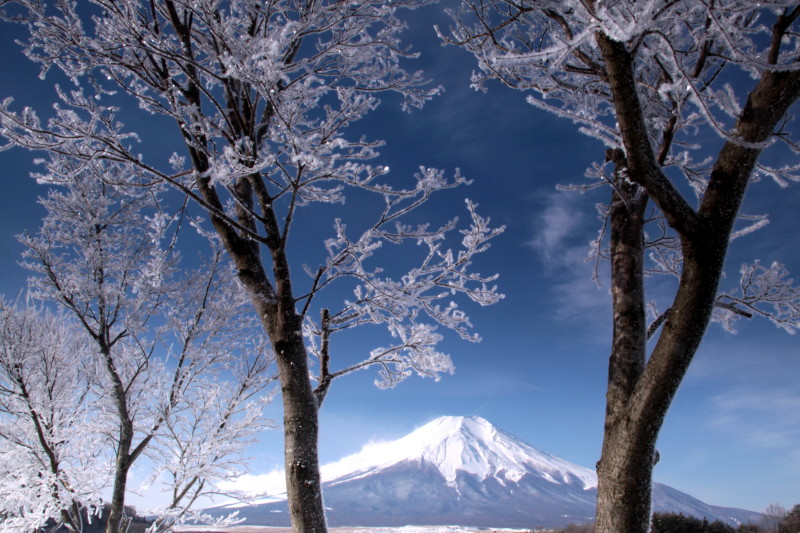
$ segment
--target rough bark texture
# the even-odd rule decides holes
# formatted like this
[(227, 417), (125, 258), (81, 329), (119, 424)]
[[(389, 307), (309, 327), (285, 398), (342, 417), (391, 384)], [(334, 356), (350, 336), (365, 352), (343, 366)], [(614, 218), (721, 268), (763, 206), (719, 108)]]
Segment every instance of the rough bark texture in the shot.
[[(258, 243), (248, 235), (241, 235), (232, 222), (221, 215), (225, 210), (217, 191), (205, 176), (210, 168), (206, 151), (200, 148), (208, 145), (208, 139), (194, 135), (180, 128), (197, 175), (196, 186), (207, 209), (210, 220), (236, 267), (238, 278), (246, 288), (274, 349), (281, 387), (284, 412), (284, 454), (288, 501), (293, 531), (297, 533), (321, 533), (327, 531), (321, 490), (318, 455), (318, 405), (310, 382), (307, 364), (307, 353), (303, 342), (301, 317), (296, 312), (288, 258), (285, 249), (288, 225), (282, 230), (260, 174), (237, 178), (232, 191), (238, 201), (235, 210), (236, 224), (243, 230), (256, 233), (256, 219), (254, 215), (254, 196), (259, 196), (260, 219), (264, 232), (263, 243), (270, 252), (272, 279), (268, 276)], [(172, 21), (178, 32), (184, 35), (187, 56), (192, 57), (190, 32), (174, 13)], [(190, 81), (186, 96), (199, 110), (203, 108), (199, 87)], [(242, 105), (233, 96), (227, 99), (231, 110), (249, 102), (245, 93)], [(251, 124), (242, 132), (254, 139), (259, 135)]]
[(266, 301), (253, 297), (254, 304), (267, 330), (275, 352), (281, 386), (284, 417), (284, 451), (287, 493), (293, 531), (297, 533), (321, 533), (327, 531), (321, 489), (317, 446), (318, 440), (318, 405), (309, 378), (306, 349), (303, 341), (300, 318), (295, 311), (293, 305), (275, 307)]
[[(618, 170), (624, 167), (630, 182), (618, 178), (611, 213), (611, 233), (613, 318), (614, 336), (610, 359), (605, 432), (601, 459), (598, 464), (598, 501), (596, 530), (600, 533), (646, 533), (649, 528), (652, 467), (656, 458), (655, 444), (666, 413), (700, 343), (710, 320), (732, 228), (748, 182), (762, 149), (752, 146), (766, 141), (800, 94), (800, 72), (766, 71), (750, 95), (736, 127), (735, 136), (743, 142), (727, 142), (718, 156), (699, 210), (693, 210), (660, 170), (659, 159), (648, 141), (649, 137), (636, 89), (633, 61), (624, 44), (598, 34), (597, 40), (607, 67), (610, 86), (624, 146), (624, 155), (612, 154)], [(648, 196), (653, 199), (680, 237), (683, 255), (683, 269), (676, 295), (652, 353), (647, 359), (643, 284), (643, 212)]]
[(324, 509), (322, 499), (317, 447), (318, 431), (317, 403), (308, 377), (307, 356), (300, 330), (288, 330), (284, 339), (278, 340), (275, 344), (283, 398), (285, 459), (287, 491), (293, 531), (321, 533), (326, 531)]
[[(627, 179), (627, 165), (621, 150), (611, 150), (608, 158), (614, 161), (616, 173), (610, 213), (611, 225), (610, 253), (612, 270), (611, 289), (613, 304), (613, 333), (612, 348), (609, 364), (605, 434), (609, 437), (604, 440), (601, 461), (598, 465), (598, 522), (619, 531), (639, 531), (640, 516), (649, 516), (651, 469), (643, 462), (652, 464), (654, 448), (627, 441), (624, 437), (632, 431), (625, 407), (644, 368), (645, 361), (646, 333), (643, 268), (644, 260), (644, 214), (648, 199), (643, 189)], [(639, 474), (632, 477), (628, 473)]]
[[(275, 353), (281, 387), (284, 416), (284, 454), (288, 502), (293, 531), (297, 533), (322, 533), (327, 531), (320, 481), (318, 453), (318, 404), (310, 382), (306, 351), (302, 334), (302, 319), (296, 312), (287, 257), (281, 239), (271, 239), (269, 247), (271, 252), (274, 288), (267, 276), (256, 244), (238, 235), (225, 220), (210, 212), (210, 218), (237, 268), (239, 279), (248, 290), (252, 302), (267, 332)], [(199, 188), (211, 206), (220, 201), (206, 182), (201, 182)], [(268, 232), (273, 235), (279, 235), (274, 216), (268, 216)]]

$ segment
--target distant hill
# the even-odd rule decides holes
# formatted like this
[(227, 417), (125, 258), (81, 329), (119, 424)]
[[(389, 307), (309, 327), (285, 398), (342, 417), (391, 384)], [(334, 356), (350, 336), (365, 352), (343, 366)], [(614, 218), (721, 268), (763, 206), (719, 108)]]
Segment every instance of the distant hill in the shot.
[[(408, 525), (458, 525), (476, 527), (522, 528), (539, 526), (548, 527), (593, 520), (596, 497), (597, 477), (593, 470), (573, 464), (535, 448), (477, 417), (441, 417), (398, 440), (365, 447), (361, 452), (323, 467), (323, 487), (329, 525), (334, 526), (361, 526), (384, 527)], [(664, 485), (655, 484), (653, 492), (654, 510), (675, 512), (734, 524), (759, 521), (761, 514), (751, 511), (709, 505), (689, 495)], [(237, 509), (249, 524), (284, 526), (289, 524), (285, 493), (278, 493), (253, 505), (232, 504), (209, 510), (218, 514)]]

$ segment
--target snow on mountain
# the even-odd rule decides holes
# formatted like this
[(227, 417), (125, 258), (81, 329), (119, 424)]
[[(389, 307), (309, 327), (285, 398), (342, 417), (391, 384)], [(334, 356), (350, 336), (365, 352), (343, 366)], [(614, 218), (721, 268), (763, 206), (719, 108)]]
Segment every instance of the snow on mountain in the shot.
[(446, 416), (438, 418), (396, 441), (368, 445), (358, 453), (322, 467), (323, 481), (329, 481), (333, 485), (376, 473), (399, 463), (416, 461), (434, 466), (444, 478), (449, 486), (455, 486), (458, 472), (470, 474), (482, 481), (492, 476), (502, 484), (508, 481), (516, 483), (526, 474), (535, 475), (554, 483), (580, 484), (584, 489), (597, 487), (596, 474), (591, 470), (568, 462), (532, 447), (497, 428), (481, 417)]
[[(596, 497), (597, 477), (593, 470), (573, 464), (530, 446), (479, 417), (440, 417), (396, 441), (368, 444), (360, 452), (321, 467), (329, 523), (333, 526), (457, 525), (479, 527), (508, 527), (560, 526), (571, 522), (585, 522), (593, 519)], [(672, 488), (656, 484), (654, 488), (654, 510), (681, 512), (711, 520), (720, 519), (731, 523), (757, 521), (760, 515), (749, 511), (711, 506)], [(250, 524), (288, 526), (285, 485), (268, 490), (269, 496), (249, 506), (235, 504), (222, 507), (219, 512), (237, 507)]]

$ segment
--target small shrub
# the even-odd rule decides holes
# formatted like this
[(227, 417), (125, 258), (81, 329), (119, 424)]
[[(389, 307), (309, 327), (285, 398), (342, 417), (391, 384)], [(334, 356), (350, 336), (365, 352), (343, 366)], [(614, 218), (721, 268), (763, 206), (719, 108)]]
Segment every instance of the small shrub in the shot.
[(654, 513), (652, 519), (652, 533), (736, 533), (736, 530), (728, 524), (719, 520), (710, 523), (705, 519), (699, 519), (694, 517), (676, 513)]

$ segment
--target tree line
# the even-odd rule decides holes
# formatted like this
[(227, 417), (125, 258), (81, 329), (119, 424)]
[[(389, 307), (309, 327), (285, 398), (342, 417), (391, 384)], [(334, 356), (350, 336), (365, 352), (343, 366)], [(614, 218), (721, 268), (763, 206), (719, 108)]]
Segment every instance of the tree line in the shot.
[[(790, 511), (780, 506), (773, 504), (764, 511), (762, 520), (757, 523), (740, 524), (735, 527), (728, 523), (718, 520), (710, 522), (706, 519), (673, 512), (657, 512), (652, 514), (650, 532), (655, 533), (795, 533), (800, 531), (800, 504), (794, 506)], [(596, 530), (594, 522), (587, 524), (571, 524), (563, 528), (555, 530), (555, 533), (594, 533)]]

